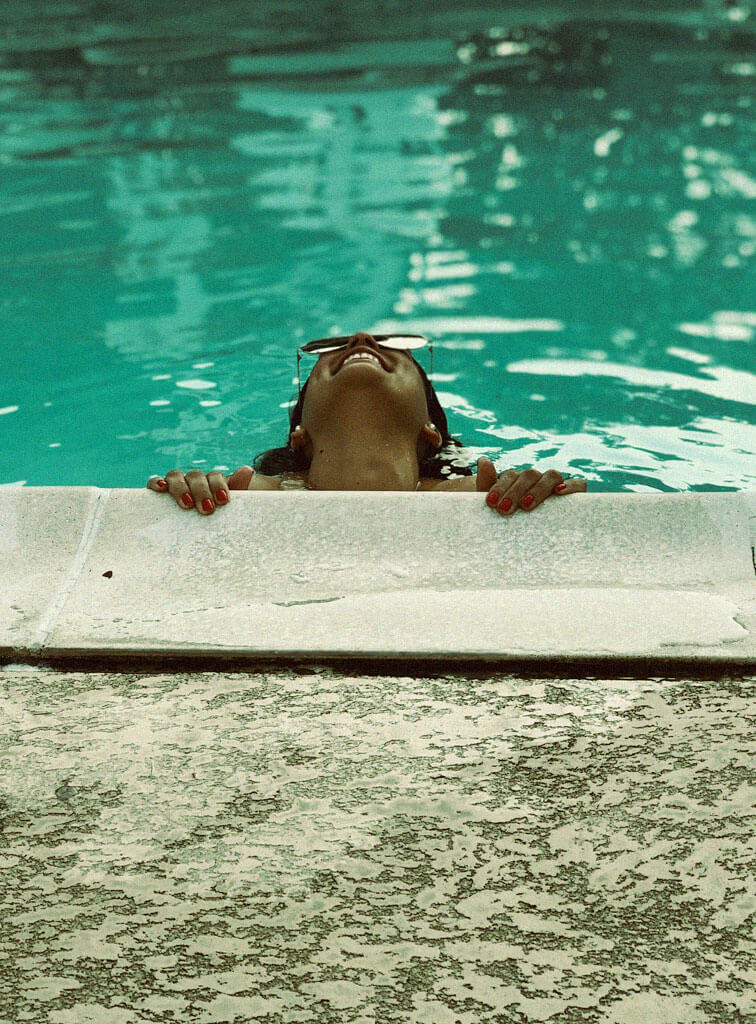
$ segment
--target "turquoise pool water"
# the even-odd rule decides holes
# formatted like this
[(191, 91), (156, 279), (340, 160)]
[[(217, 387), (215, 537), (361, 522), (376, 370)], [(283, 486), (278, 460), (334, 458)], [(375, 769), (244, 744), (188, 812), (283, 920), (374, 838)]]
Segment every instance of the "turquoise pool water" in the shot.
[(0, 380), (0, 483), (142, 486), (148, 475), (175, 467), (235, 467), (284, 439), (298, 342), (333, 332), (394, 327), (427, 331), (435, 341), (435, 381), (453, 426), (475, 456), (487, 452), (501, 465), (549, 464), (587, 476), (596, 490), (756, 489), (756, 17), (744, 6), (721, 3), (623, 3), (595, 21), (595, 4), (444, 4), (427, 4), (281, 3), (149, 4), (149, 14), (110, 2), (9, 3), (0, 12), (0, 294), (3, 370)]

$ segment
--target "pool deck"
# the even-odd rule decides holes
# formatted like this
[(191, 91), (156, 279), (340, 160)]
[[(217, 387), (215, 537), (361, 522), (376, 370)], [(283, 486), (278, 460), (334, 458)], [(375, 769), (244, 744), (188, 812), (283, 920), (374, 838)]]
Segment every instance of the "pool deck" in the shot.
[(636, 673), (756, 668), (756, 493), (592, 494), (554, 498), (533, 512), (502, 518), (485, 506), (482, 495), (342, 492), (233, 492), (231, 504), (207, 518), (178, 509), (169, 498), (142, 489), (4, 488), (0, 522), (0, 659), (12, 662), (61, 667), (240, 668), (307, 661), (388, 669), (481, 665), (495, 670)]
[[(0, 518), (3, 591), (0, 606), (0, 960), (0, 1024), (137, 1024), (165, 1020), (205, 1024), (266, 1020), (270, 1024), (639, 1024), (711, 1024), (756, 1018), (756, 777), (756, 572), (753, 561), (756, 494), (576, 495), (504, 521), (474, 495), (242, 494), (210, 519), (179, 511), (167, 498), (139, 490), (6, 488)], [(234, 671), (197, 671), (212, 662)]]
[(332, 671), (243, 673), (78, 673), (0, 668), (0, 904), (4, 907), (0, 935), (0, 1021), (4, 1024), (142, 1024), (149, 1022), (305, 1024), (713, 1024), (756, 1019), (756, 779), (756, 678), (680, 680), (362, 677)]

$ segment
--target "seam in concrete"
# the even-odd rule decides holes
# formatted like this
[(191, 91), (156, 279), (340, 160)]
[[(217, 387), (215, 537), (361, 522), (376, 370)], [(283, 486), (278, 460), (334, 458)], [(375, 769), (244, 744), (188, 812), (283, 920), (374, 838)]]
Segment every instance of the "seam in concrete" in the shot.
[(43, 647), (56, 624), (64, 606), (72, 590), (80, 576), (99, 527), (100, 522), (110, 497), (110, 489), (94, 489), (93, 500), (82, 533), (77, 550), (61, 583), (57, 593), (52, 600), (47, 610), (41, 618), (35, 635), (30, 646), (30, 650), (38, 650)]
[(756, 679), (756, 662), (753, 658), (724, 656), (702, 658), (698, 655), (680, 654), (613, 656), (505, 656), (482, 658), (448, 655), (414, 657), (395, 652), (387, 656), (368, 658), (351, 655), (313, 654), (309, 652), (251, 655), (237, 651), (221, 654), (204, 651), (169, 650), (146, 652), (102, 651), (48, 648), (42, 653), (22, 651), (23, 661), (19, 662), (18, 652), (6, 660), (0, 650), (0, 676), (5, 671), (141, 674), (145, 675), (217, 673), (224, 674), (326, 674), (420, 678), (492, 678), (504, 675), (527, 678), (590, 679)]

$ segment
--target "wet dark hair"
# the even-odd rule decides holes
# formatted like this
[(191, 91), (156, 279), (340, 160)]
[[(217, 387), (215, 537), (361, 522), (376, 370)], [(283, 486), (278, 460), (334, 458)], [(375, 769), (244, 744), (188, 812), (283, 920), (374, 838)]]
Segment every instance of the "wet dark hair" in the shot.
[[(420, 477), (425, 478), (442, 479), (450, 477), (473, 475), (465, 455), (465, 449), (461, 442), (450, 435), (446, 417), (432, 384), (424, 370), (414, 358), (410, 356), (418, 371), (423, 382), (429, 415), (442, 436), (441, 447), (419, 461)], [(309, 470), (310, 462), (301, 447), (295, 450), (287, 445), (259, 453), (252, 462), (256, 472), (270, 476)], [(307, 386), (307, 380), (302, 388), (298, 400), (289, 411), (289, 434), (300, 424)]]

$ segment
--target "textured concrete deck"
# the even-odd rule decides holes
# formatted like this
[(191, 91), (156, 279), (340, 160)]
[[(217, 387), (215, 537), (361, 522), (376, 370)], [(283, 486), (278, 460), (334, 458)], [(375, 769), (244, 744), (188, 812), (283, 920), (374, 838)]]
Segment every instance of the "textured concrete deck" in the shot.
[(0, 670), (0, 1020), (5, 1024), (142, 1024), (148, 1022), (306, 1024), (713, 1024), (756, 1020), (756, 678), (704, 680), (576, 680), (352, 677), (335, 673), (109, 675)]
[(502, 665), (513, 659), (657, 659), (660, 663), (710, 661), (756, 665), (756, 493), (576, 495), (552, 500), (533, 512), (505, 519), (488, 510), (481, 495), (325, 492), (235, 493), (230, 506), (206, 518), (177, 509), (168, 497), (145, 491), (86, 488), (5, 488), (0, 513), (0, 654), (13, 661), (97, 655), (260, 658), (479, 659)]

